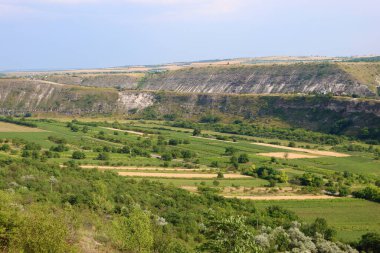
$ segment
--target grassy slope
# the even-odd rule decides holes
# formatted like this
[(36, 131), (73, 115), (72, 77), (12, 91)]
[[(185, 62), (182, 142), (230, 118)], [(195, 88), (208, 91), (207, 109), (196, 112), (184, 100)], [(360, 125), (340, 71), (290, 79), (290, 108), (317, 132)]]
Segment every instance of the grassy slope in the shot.
[(345, 71), (351, 75), (360, 82), (368, 86), (372, 91), (376, 92), (376, 86), (380, 86), (380, 62), (375, 62), (377, 63), (339, 63), (338, 66)]

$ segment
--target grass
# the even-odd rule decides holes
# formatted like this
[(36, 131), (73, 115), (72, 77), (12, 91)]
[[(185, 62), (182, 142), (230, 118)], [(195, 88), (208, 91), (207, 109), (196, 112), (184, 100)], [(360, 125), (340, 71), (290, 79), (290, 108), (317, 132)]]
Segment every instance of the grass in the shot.
[(306, 222), (311, 222), (317, 217), (322, 217), (326, 219), (329, 225), (333, 226), (338, 232), (338, 237), (339, 239), (347, 242), (359, 239), (362, 234), (375, 231), (380, 233), (380, 204), (358, 199), (343, 198), (345, 199), (319, 200), (292, 201), (288, 200), (284, 201), (255, 201), (255, 205), (260, 209), (264, 208), (271, 205), (278, 205), (293, 211)]

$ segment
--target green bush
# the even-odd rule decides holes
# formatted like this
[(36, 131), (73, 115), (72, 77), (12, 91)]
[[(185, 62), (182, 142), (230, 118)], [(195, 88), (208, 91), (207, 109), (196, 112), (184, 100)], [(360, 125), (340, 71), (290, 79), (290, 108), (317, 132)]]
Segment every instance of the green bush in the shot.
[(72, 159), (79, 159), (77, 160), (81, 159), (85, 159), (86, 157), (85, 153), (80, 151), (74, 151), (72, 154)]

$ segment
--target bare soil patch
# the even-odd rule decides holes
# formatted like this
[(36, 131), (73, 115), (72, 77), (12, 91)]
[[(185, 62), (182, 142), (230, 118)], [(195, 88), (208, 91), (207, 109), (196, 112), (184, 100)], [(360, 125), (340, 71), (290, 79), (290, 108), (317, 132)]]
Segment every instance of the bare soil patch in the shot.
[(260, 153), (257, 155), (269, 157), (281, 158), (292, 159), (309, 158), (318, 158), (318, 156), (303, 154), (296, 153), (278, 152), (272, 152), (268, 153)]
[(0, 122), (0, 132), (44, 132), (44, 130), (36, 128), (27, 127), (14, 124), (2, 122)]
[[(196, 173), (182, 173), (178, 174), (174, 173), (154, 173), (148, 172), (150, 173), (142, 172), (119, 172), (118, 174), (122, 176), (141, 177), (171, 178), (217, 178), (217, 174)], [(224, 178), (228, 178), (232, 179), (237, 178), (251, 178), (248, 176), (237, 174), (224, 174)]]
[(264, 146), (269, 147), (277, 148), (281, 149), (285, 149), (294, 151), (303, 152), (319, 156), (324, 156), (343, 157), (347, 157), (351, 156), (347, 154), (330, 151), (326, 151), (316, 150), (301, 148), (289, 147), (278, 145), (263, 143), (253, 142), (255, 143), (251, 143), (251, 144)]

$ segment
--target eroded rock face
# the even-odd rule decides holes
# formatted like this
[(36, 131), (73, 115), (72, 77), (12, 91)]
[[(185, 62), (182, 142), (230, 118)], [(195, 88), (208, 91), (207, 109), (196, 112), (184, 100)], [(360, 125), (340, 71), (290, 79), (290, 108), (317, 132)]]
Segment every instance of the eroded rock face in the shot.
[(360, 83), (346, 72), (333, 64), (294, 64), (290, 65), (250, 66), (224, 67), (192, 68), (151, 75), (144, 81), (144, 89), (151, 90), (167, 90), (179, 92), (198, 93), (232, 93), (241, 94), (245, 93), (250, 94), (281, 94), (298, 93), (307, 94), (311, 93), (320, 94), (324, 94), (331, 93), (335, 95), (357, 95), (367, 97), (376, 95), (365, 85)]
[(18, 79), (0, 79), (0, 114), (10, 114), (28, 112), (52, 112), (68, 114), (101, 113), (105, 113), (116, 112), (117, 108), (117, 100), (118, 96), (116, 91), (112, 90), (99, 90), (92, 88), (84, 88), (72, 86), (68, 86), (52, 83), (47, 81)]
[(119, 97), (117, 102), (118, 106), (118, 111), (121, 112), (127, 112), (133, 110), (141, 110), (153, 105), (155, 105), (154, 104), (156, 100), (153, 94), (144, 92), (119, 92)]

